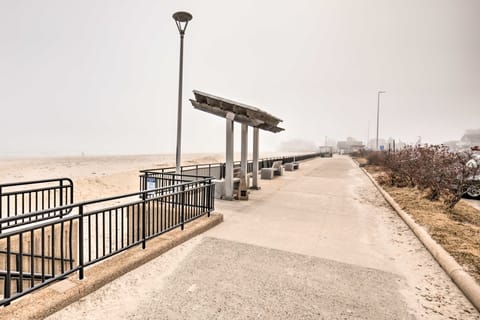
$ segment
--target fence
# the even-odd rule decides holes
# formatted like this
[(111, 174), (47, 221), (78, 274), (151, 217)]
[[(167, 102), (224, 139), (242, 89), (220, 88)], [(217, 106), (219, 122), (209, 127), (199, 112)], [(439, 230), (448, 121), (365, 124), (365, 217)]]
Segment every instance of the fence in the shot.
[[(4, 297), (0, 301), (0, 305), (7, 305), (13, 300), (55, 281), (78, 271), (80, 280), (84, 278), (84, 269), (87, 267), (139, 244), (145, 249), (147, 240), (179, 227), (184, 228), (184, 224), (207, 214), (214, 210), (214, 185), (211, 177), (195, 177), (166, 173), (153, 178), (155, 184), (161, 187), (124, 195), (74, 204), (70, 204), (20, 215), (13, 215), (0, 219), (0, 225), (14, 225), (18, 226), (0, 234), (0, 267), (4, 266), (0, 272), (0, 289)], [(19, 223), (31, 218), (33, 223)], [(70, 212), (66, 215), (59, 215), (55, 212)]]
[[(68, 178), (43, 180), (0, 185), (0, 292), (3, 296), (0, 305), (7, 305), (13, 300), (78, 271), (80, 279), (83, 279), (85, 268), (139, 244), (146, 248), (146, 241), (178, 227), (183, 230), (184, 224), (205, 215), (209, 215), (214, 209), (215, 184), (211, 180), (225, 178), (225, 163), (216, 163), (181, 167), (181, 174), (173, 174), (174, 168), (143, 170), (140, 179), (140, 192), (73, 204), (73, 182)], [(318, 153), (286, 157), (266, 158), (259, 160), (259, 169), (272, 166), (273, 162), (280, 160), (284, 163), (304, 160), (318, 156)], [(253, 172), (253, 162), (249, 161), (247, 167), (248, 172)], [(233, 167), (240, 167), (240, 162), (236, 161)]]
[[(48, 218), (47, 216), (29, 215), (27, 214), (35, 211), (51, 209), (73, 203), (73, 181), (67, 178), (61, 178), (57, 179), (51, 179), (31, 181), (16, 183), (0, 184), (0, 220), (14, 216), (22, 216), (22, 219), (15, 219), (11, 220), (7, 223), (0, 223), (0, 231), (17, 226), (27, 224), (40, 219)], [(50, 216), (61, 216), (69, 213), (69, 210), (54, 210), (49, 212)]]
[[(225, 163), (211, 163), (209, 164), (204, 164), (181, 166), (181, 171), (179, 172), (183, 175), (200, 176), (208, 176), (213, 177), (216, 179), (225, 179)], [(275, 161), (282, 161), (282, 164), (297, 161), (301, 161), (316, 157), (320, 155), (319, 153), (313, 153), (309, 154), (305, 154), (293, 156), (273, 157), (259, 159), (259, 171), (263, 168), (270, 168)], [(161, 173), (174, 172), (176, 168), (174, 167), (168, 167), (166, 168), (161, 168), (141, 170), (142, 175), (140, 177), (140, 186), (141, 190), (146, 189), (146, 181), (144, 180), (145, 174), (149, 176), (154, 176)], [(247, 162), (247, 173), (253, 172), (253, 161), (251, 160)], [(240, 168), (241, 162), (236, 160), (233, 164), (234, 168)]]

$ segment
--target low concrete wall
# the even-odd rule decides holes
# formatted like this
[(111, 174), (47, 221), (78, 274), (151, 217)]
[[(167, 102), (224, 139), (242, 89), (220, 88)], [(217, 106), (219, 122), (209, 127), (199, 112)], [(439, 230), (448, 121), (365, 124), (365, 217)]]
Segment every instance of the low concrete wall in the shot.
[(39, 290), (15, 301), (9, 306), (0, 309), (0, 319), (18, 320), (37, 319), (42, 319), (50, 315), (98, 289), (104, 285), (153, 259), (176, 246), (196, 236), (217, 225), (223, 221), (223, 215), (219, 213), (212, 213), (210, 217), (203, 217), (186, 224), (184, 230), (176, 229), (156, 238), (147, 241), (147, 248), (143, 251), (140, 245), (125, 251), (85, 270), (85, 280), (78, 280), (77, 274)]

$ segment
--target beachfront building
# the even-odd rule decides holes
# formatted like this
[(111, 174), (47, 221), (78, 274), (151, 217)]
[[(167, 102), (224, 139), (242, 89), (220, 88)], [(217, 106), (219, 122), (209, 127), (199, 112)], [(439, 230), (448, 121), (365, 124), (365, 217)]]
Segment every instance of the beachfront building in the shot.
[(354, 138), (350, 137), (348, 137), (345, 141), (341, 141), (337, 142), (337, 151), (340, 153), (350, 153), (358, 151), (362, 149), (365, 147), (362, 141), (359, 141)]

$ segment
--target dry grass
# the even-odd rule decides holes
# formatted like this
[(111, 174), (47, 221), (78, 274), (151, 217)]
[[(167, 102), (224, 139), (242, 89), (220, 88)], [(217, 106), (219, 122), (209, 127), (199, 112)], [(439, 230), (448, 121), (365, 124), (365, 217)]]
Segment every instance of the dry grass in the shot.
[[(434, 240), (443, 246), (446, 251), (448, 251), (465, 270), (480, 283), (480, 211), (474, 208), (464, 201), (460, 201), (453, 210), (448, 210), (445, 206), (442, 201), (430, 201), (426, 199), (421, 191), (415, 188), (400, 188), (383, 185), (383, 187), (407, 213), (409, 213), (417, 223), (425, 227)], [(380, 168), (372, 166), (365, 167), (380, 184), (382, 173)]]
[(368, 160), (366, 158), (360, 157), (354, 157), (354, 161), (355, 160), (361, 165), (366, 165), (368, 164)]

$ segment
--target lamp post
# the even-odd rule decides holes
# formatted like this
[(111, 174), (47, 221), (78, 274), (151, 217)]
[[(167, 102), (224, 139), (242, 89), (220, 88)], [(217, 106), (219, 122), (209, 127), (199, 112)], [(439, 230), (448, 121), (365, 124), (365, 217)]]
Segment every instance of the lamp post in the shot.
[(379, 117), (380, 99), (380, 94), (385, 93), (385, 91), (378, 91), (377, 94), (377, 123), (376, 140), (376, 149), (378, 152), (378, 148), (379, 130)]
[(189, 21), (192, 19), (192, 15), (187, 12), (180, 11), (175, 13), (172, 16), (175, 21), (180, 35), (180, 51), (179, 74), (178, 104), (177, 125), (177, 134), (176, 157), (176, 173), (179, 174), (180, 173), (181, 159), (181, 137), (182, 115), (182, 96), (183, 74), (183, 49), (184, 37), (185, 31)]

